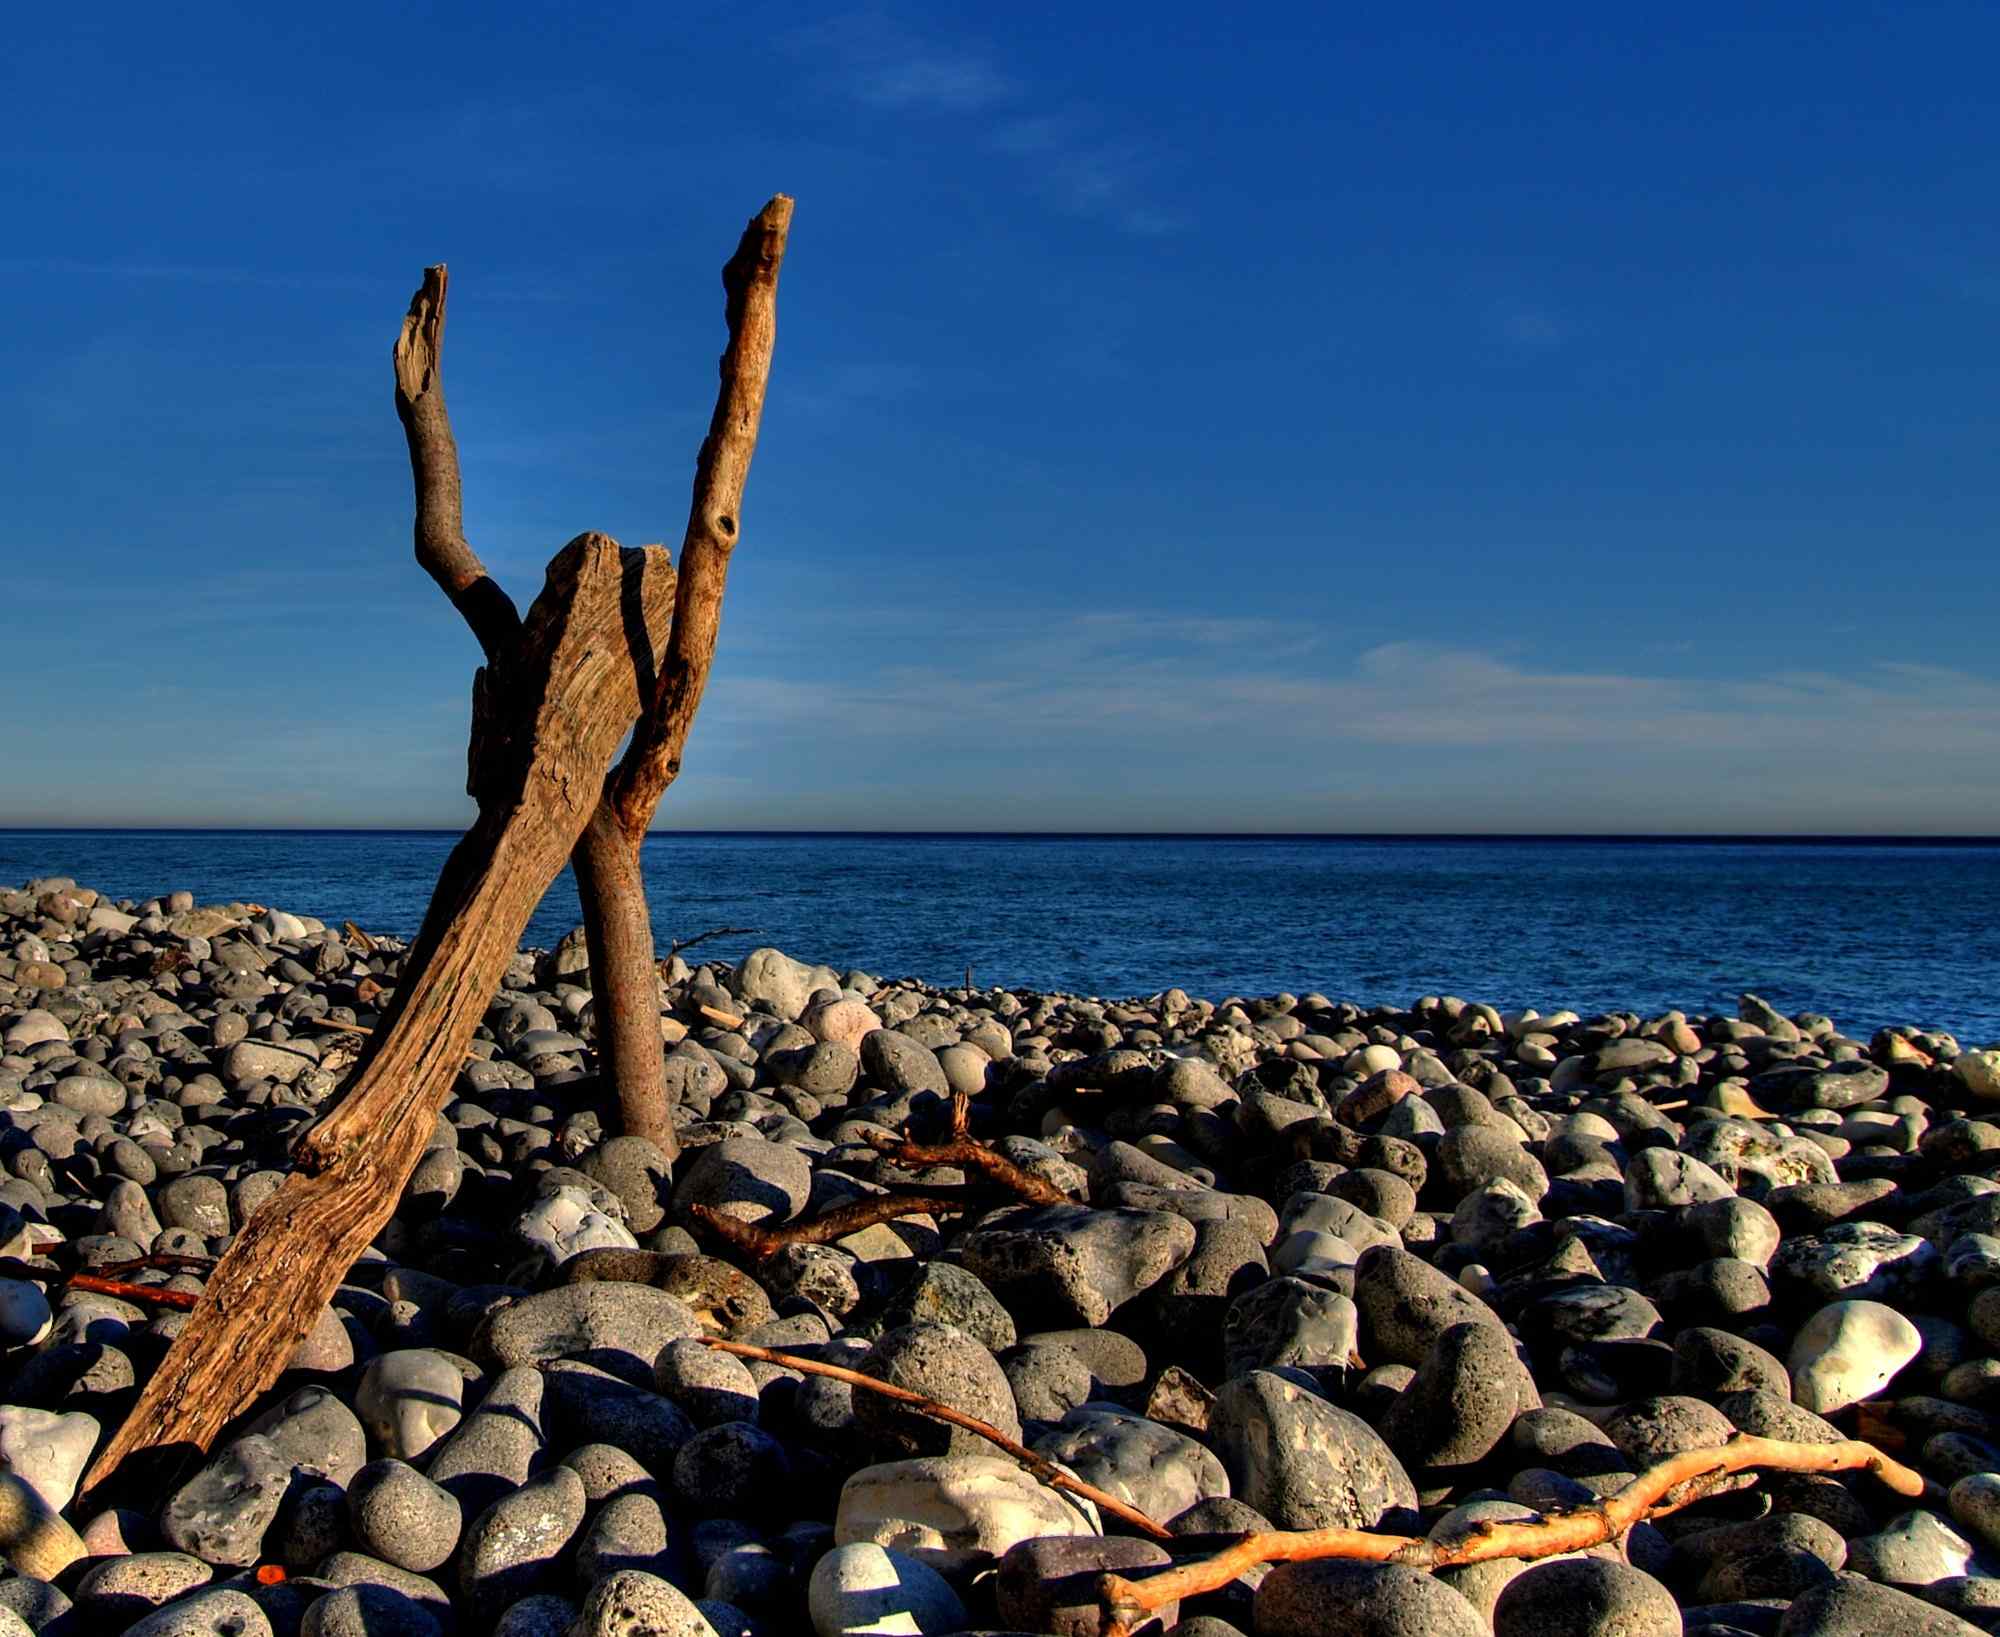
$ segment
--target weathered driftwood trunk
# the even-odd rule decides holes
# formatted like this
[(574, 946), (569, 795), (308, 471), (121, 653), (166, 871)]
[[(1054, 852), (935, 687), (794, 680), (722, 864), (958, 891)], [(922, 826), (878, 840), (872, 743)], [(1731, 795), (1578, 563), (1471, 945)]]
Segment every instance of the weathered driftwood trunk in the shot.
[(781, 194), (751, 221), (723, 274), (729, 339), (719, 364), (720, 388), (709, 432), (698, 457), (690, 514), (681, 552), (674, 624), (669, 652), (626, 754), (605, 781), (603, 799), (572, 857), (583, 907), (600, 1059), (617, 1092), (623, 1133), (650, 1138), (673, 1159), (678, 1150), (665, 1082), (653, 937), (642, 877), (641, 849), (651, 819), (665, 790), (679, 774), (687, 736), (699, 707), (715, 651), (729, 562), (740, 532), (741, 502), (757, 437), (775, 342), (776, 293), (793, 203)]
[(177, 1444), (201, 1447), (277, 1378), (347, 1271), (391, 1216), (482, 1016), (503, 977), (529, 918), (595, 808), (604, 768), (639, 708), (671, 620), (673, 572), (664, 550), (623, 551), (603, 536), (584, 535), (559, 554), (527, 619), (477, 685), (471, 783), (480, 816), (449, 857), (387, 1015), (341, 1104), (308, 1131), (295, 1150), (296, 1170), (244, 1227), (209, 1279), (201, 1301), (85, 1482), (95, 1488), (134, 1450)]
[[(468, 785), (480, 815), (448, 859), (390, 1007), (341, 1102), (299, 1141), (293, 1174), (241, 1230), (128, 1419), (86, 1474), (86, 1488), (99, 1488), (134, 1451), (208, 1443), (278, 1377), (347, 1271), (392, 1215), (477, 1029), (537, 905), (567, 857), (575, 853), (586, 909), (601, 1045), (618, 1085), (627, 1127), (674, 1148), (666, 1096), (651, 930), (638, 868), (640, 843), (659, 795), (674, 778), (712, 658), (724, 579), (769, 370), (776, 286), (792, 201), (779, 195), (752, 221), (724, 273), (730, 333), (718, 406), (699, 461), (686, 546), (692, 588), (677, 600), (675, 569), (662, 547), (625, 551), (604, 536), (584, 534), (558, 555), (525, 622), (464, 537), (460, 469), (440, 376), (448, 281), (444, 266), (428, 268), (395, 343), (396, 401), (413, 467), (416, 557), (466, 619), (488, 660), (476, 677)], [(627, 729), (636, 729), (624, 760), (606, 772)], [(668, 636), (684, 618), (689, 638), (669, 648)]]

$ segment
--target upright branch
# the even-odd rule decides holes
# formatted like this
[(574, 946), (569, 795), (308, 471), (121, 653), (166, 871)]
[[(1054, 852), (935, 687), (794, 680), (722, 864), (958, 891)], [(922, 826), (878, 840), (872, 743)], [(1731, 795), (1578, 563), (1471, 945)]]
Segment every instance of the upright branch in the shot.
[(615, 774), (615, 801), (621, 825), (628, 837), (642, 836), (666, 788), (679, 774), (685, 743), (702, 698), (714, 656), (729, 565), (740, 531), (741, 502), (757, 440), (776, 338), (776, 297), (794, 201), (780, 193), (750, 221), (722, 274), (729, 339), (719, 362), (720, 387), (708, 434), (698, 454), (689, 518), (680, 552), (673, 637), (651, 701)]
[(776, 293), (794, 202), (779, 194), (750, 222), (723, 273), (728, 340), (719, 365), (721, 382), (710, 428), (697, 460), (690, 512), (679, 561), (673, 634), (625, 756), (605, 781), (602, 800), (572, 858), (582, 903), (600, 1055), (617, 1094), (623, 1133), (650, 1138), (671, 1158), (678, 1154), (662, 1060), (655, 949), (639, 854), (657, 803), (680, 769), (685, 743), (704, 691), (716, 645), (729, 561), (740, 532), (741, 503), (761, 418), (776, 334)]
[(441, 369), (448, 277), (445, 264), (426, 268), (393, 348), (397, 411), (405, 431), (415, 490), (414, 554), (459, 610), (491, 663), (499, 660), (520, 630), (520, 618), (513, 601), (491, 577), (464, 535), (459, 455), (444, 399)]

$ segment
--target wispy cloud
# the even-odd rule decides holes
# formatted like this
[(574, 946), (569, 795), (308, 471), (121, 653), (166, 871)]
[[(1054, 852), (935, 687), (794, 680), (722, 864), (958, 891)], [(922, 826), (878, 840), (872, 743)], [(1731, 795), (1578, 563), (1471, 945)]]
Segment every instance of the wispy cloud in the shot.
[(1504, 822), (1513, 802), (1542, 826), (1572, 822), (1727, 828), (1736, 823), (1812, 829), (1911, 827), (1918, 813), (1942, 827), (1980, 828), (2000, 792), (2000, 680), (1946, 667), (1876, 662), (1834, 670), (1773, 669), (1693, 675), (1571, 668), (1468, 646), (1400, 639), (1349, 649), (1323, 627), (1289, 620), (1166, 618), (1100, 613), (1056, 619), (1031, 630), (1004, 618), (981, 625), (981, 641), (934, 663), (885, 658), (838, 681), (761, 673), (721, 678), (702, 720), (700, 759), (724, 775), (784, 767), (784, 780), (865, 785), (907, 775), (914, 744), (970, 795), (1032, 785), (1084, 821), (1095, 797), (1152, 798), (1169, 814), (1197, 793), (1242, 792), (1248, 826), (1270, 802), (1319, 804), (1325, 822), (1404, 824), (1417, 793), (1486, 822)]
[(981, 120), (978, 144), (990, 153), (1019, 162), (1026, 187), (1066, 214), (1102, 221), (1129, 233), (1156, 236), (1185, 226), (1182, 214), (1159, 203), (1151, 153), (1137, 138), (1109, 126), (1098, 113), (1071, 104), (1048, 104), (982, 45), (943, 41), (919, 32), (878, 9), (851, 12), (796, 32), (791, 41), (798, 54), (823, 64), (837, 93), (865, 107), (889, 113)]

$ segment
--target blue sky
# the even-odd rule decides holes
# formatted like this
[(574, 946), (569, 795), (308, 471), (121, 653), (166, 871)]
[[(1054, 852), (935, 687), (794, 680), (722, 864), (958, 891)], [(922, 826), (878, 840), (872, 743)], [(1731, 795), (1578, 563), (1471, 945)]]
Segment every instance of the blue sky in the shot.
[(1739, 7), (1098, 4), (833, 8), (763, 5), (42, 8), (11, 21), (0, 245), (1, 823), (459, 824), (472, 640), (410, 558), (408, 471), (390, 396), (389, 343), (424, 263), (453, 270), (446, 368), (475, 546), (524, 604), (549, 554), (582, 529), (677, 544), (722, 337), (718, 270), (744, 220), (775, 190), (797, 197), (775, 368), (711, 690), (661, 827), (1992, 832), (2000, 790), (2000, 579), (1991, 568), (2000, 477), (2000, 158), (1989, 91), (2000, 17), (1990, 6), (1834, 4)]

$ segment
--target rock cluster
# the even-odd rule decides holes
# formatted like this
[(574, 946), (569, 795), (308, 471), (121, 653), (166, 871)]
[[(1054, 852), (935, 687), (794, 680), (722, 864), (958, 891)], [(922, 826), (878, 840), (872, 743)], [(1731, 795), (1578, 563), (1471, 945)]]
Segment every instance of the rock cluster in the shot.
[[(1937, 1486), (1915, 1507), (1860, 1479), (1788, 1474), (1735, 1483), (1585, 1555), (1441, 1570), (1327, 1561), (1266, 1566), (1157, 1620), (1180, 1637), (1441, 1634), (1504, 1637), (1807, 1637), (2000, 1630), (2000, 1058), (1915, 1029), (1859, 1040), (1746, 995), (1735, 1016), (1504, 1013), (1449, 997), (1370, 1010), (1317, 995), (1124, 1001), (890, 983), (760, 950), (735, 969), (674, 963), (661, 992), (683, 1156), (615, 1134), (579, 941), (517, 957), (392, 1220), (303, 1341), (281, 1383), (173, 1481), (80, 1516), (77, 1481), (185, 1319), (153, 1302), (78, 1291), (69, 1276), (150, 1257), (215, 1257), (281, 1182), (291, 1141), (338, 1088), (397, 985), (403, 950), (260, 906), (121, 902), (56, 878), (0, 894), (0, 1466), (73, 1523), (91, 1554), (55, 1579), (0, 1579), (0, 1632), (571, 1637), (1095, 1632), (1100, 1574), (1144, 1575), (1172, 1554), (967, 1434), (843, 1383), (703, 1346), (720, 1335), (859, 1370), (979, 1417), (1185, 1537), (1334, 1526), (1453, 1538), (1483, 1525), (1591, 1503), (1655, 1460), (1747, 1432), (1808, 1442), (1858, 1434), (1893, 1444)], [(954, 1093), (970, 1097), (975, 1132), (1067, 1200), (898, 1219), (761, 1258), (731, 1248), (696, 1207), (774, 1229), (887, 1190), (978, 1180), (905, 1168), (870, 1137), (941, 1126)], [(200, 1265), (135, 1270), (137, 1283), (198, 1290)]]

